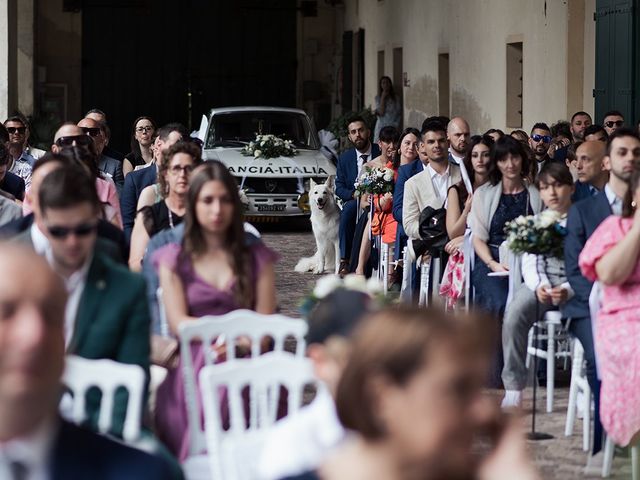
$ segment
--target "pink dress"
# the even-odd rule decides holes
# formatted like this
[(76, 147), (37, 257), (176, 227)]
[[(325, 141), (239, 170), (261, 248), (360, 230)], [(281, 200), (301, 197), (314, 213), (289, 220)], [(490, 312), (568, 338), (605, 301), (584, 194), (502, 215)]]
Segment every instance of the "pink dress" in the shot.
[[(225, 290), (219, 290), (203, 280), (195, 271), (189, 257), (181, 255), (182, 248), (179, 244), (171, 243), (157, 250), (153, 255), (152, 260), (156, 269), (161, 264), (170, 268), (181, 278), (185, 291), (189, 315), (196, 317), (207, 315), (221, 315), (240, 308), (234, 297), (233, 286)], [(179, 366), (168, 374), (166, 380), (159, 386), (157, 394), (155, 420), (157, 436), (181, 462), (188, 457), (189, 450), (188, 421), (181, 361)], [(251, 250), (253, 258), (253, 279), (257, 279), (264, 266), (277, 260), (279, 256), (261, 242), (257, 242), (247, 248)], [(197, 380), (199, 371), (204, 364), (204, 353), (199, 345), (192, 344), (192, 355)]]
[[(603, 295), (601, 309), (598, 314), (595, 327), (595, 346), (599, 371), (602, 378), (600, 412), (603, 427), (615, 443), (622, 446), (627, 445), (632, 438), (640, 429), (640, 261), (636, 261), (636, 265), (631, 274), (622, 285), (603, 286)], [(623, 239), (633, 224), (633, 218), (623, 218), (616, 216), (610, 216), (599, 226), (588, 240), (579, 257), (579, 265), (584, 276), (592, 281), (597, 280), (595, 265), (610, 249)]]

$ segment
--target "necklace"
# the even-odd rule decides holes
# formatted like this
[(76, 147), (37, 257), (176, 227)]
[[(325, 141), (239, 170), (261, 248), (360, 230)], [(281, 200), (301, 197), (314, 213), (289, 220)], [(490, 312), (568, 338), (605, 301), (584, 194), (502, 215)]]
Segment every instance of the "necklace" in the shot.
[(171, 209), (167, 206), (168, 210), (168, 215), (170, 227), (172, 229), (174, 229), (174, 225), (172, 213)]

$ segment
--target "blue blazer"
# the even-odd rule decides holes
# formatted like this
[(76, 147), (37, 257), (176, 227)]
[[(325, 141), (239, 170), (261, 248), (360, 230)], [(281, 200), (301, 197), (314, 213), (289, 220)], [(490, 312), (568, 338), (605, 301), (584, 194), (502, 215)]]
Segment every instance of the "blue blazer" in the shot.
[(576, 203), (581, 200), (592, 197), (593, 196), (590, 190), (590, 187), (588, 183), (584, 183), (576, 180), (575, 184), (575, 190), (571, 197), (572, 203)]
[(137, 202), (142, 191), (146, 186), (153, 185), (157, 180), (157, 171), (156, 166), (152, 165), (143, 169), (129, 173), (125, 178), (124, 185), (120, 199), (120, 205), (123, 223), (125, 238), (129, 243), (136, 215)]
[(425, 167), (418, 157), (416, 160), (409, 164), (401, 166), (398, 170), (398, 174), (394, 188), (393, 197), (392, 213), (394, 218), (398, 223), (398, 227), (402, 229), (402, 211), (404, 191), (404, 186), (407, 180), (418, 173), (422, 172)]
[[(357, 152), (354, 147), (342, 153), (338, 159), (336, 178), (336, 194), (344, 201), (352, 200), (355, 189), (354, 186), (358, 172), (357, 163)], [(380, 150), (377, 144), (372, 144), (371, 155), (367, 162), (380, 155)]]
[(0, 188), (6, 192), (12, 194), (17, 200), (23, 201), (25, 193), (25, 183), (23, 179), (19, 176), (11, 172), (7, 171), (4, 178), (0, 183)]
[(613, 214), (604, 190), (597, 194), (572, 205), (569, 211), (567, 221), (567, 234), (564, 247), (565, 261), (565, 267), (568, 280), (575, 294), (562, 308), (563, 316), (567, 318), (590, 317), (588, 300), (593, 284), (582, 275), (578, 263), (578, 258), (587, 240), (603, 220)]
[(51, 480), (80, 480), (89, 478), (93, 480), (126, 480), (149, 479), (170, 480), (182, 478), (182, 475), (161, 458), (92, 432), (62, 420), (51, 454), (50, 474)]

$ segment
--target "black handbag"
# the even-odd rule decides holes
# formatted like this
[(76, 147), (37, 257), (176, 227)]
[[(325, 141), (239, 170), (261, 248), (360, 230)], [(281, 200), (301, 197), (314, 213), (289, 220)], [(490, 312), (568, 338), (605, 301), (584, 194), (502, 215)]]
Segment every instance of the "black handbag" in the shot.
[[(448, 240), (448, 236), (446, 230), (446, 208), (435, 209), (431, 206), (427, 206), (421, 211), (419, 219), (419, 231), (420, 239), (417, 243), (420, 245), (420, 249), (423, 253), (427, 251), (431, 253), (438, 253), (443, 250)], [(414, 244), (414, 251), (416, 246)]]

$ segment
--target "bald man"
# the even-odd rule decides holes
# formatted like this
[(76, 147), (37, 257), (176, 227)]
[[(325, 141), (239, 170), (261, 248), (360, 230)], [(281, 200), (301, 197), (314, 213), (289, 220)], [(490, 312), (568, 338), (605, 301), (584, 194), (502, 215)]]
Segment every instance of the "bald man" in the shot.
[(97, 154), (98, 160), (98, 167), (101, 172), (108, 176), (114, 181), (119, 197), (121, 196), (121, 192), (124, 184), (124, 177), (122, 169), (122, 163), (116, 159), (105, 154), (105, 148), (109, 141), (107, 128), (105, 123), (97, 121), (92, 118), (83, 118), (78, 124), (82, 131), (93, 139)]
[(54, 135), (54, 142), (51, 147), (51, 151), (55, 153), (60, 153), (64, 147), (75, 146), (82, 146), (87, 147), (93, 144), (91, 137), (87, 136), (80, 127), (72, 123), (68, 122), (62, 125), (56, 132)]
[(464, 158), (470, 139), (470, 128), (468, 123), (463, 117), (457, 116), (450, 120), (447, 127), (447, 138), (449, 142), (449, 162), (460, 167), (461, 175), (467, 189), (471, 192), (471, 184), (469, 176), (464, 164)]
[(591, 140), (580, 144), (576, 150), (576, 167), (578, 179), (575, 183), (575, 191), (572, 197), (572, 203), (595, 195), (605, 187), (609, 177), (609, 173), (603, 163), (606, 152), (606, 145), (600, 141)]
[(3, 244), (0, 249), (0, 294), (0, 374), (0, 444), (2, 448), (0, 459), (0, 478), (32, 479), (37, 478), (89, 478), (99, 472), (100, 478), (112, 480), (124, 478), (173, 478), (167, 464), (160, 459), (75, 426), (60, 419), (57, 412), (60, 393), (60, 380), (64, 367), (65, 346), (64, 339), (64, 319), (67, 293), (61, 278), (52, 271), (43, 258), (28, 250), (15, 244)]

